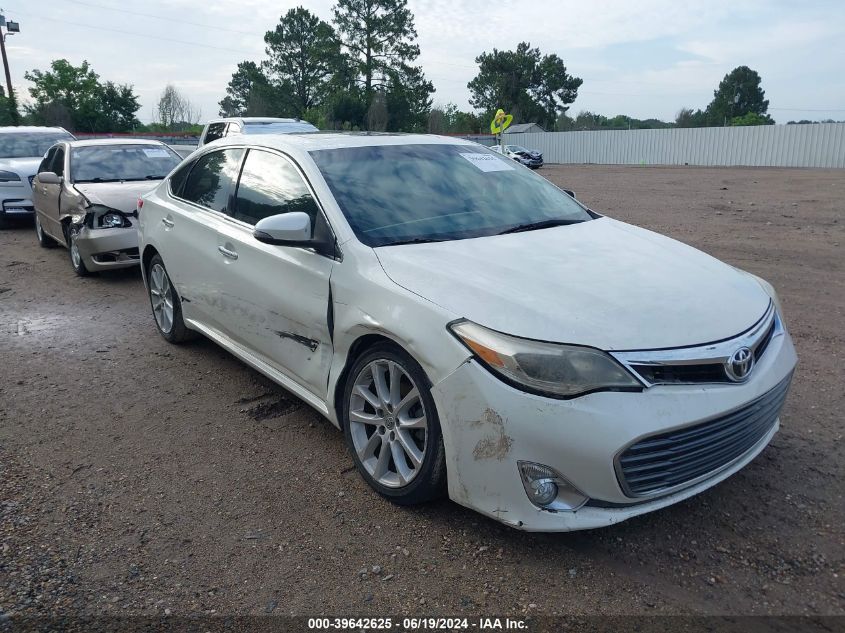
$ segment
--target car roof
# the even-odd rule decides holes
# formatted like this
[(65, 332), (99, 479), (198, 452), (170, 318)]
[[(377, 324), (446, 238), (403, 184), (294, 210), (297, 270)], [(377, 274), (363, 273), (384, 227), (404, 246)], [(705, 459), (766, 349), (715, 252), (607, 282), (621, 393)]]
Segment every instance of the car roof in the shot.
[(228, 136), (208, 144), (207, 147), (220, 147), (230, 145), (241, 145), (265, 147), (283, 150), (298, 150), (306, 152), (327, 149), (334, 149), (356, 147), (398, 145), (441, 144), (476, 146), (474, 142), (454, 137), (423, 134), (384, 133), (374, 132), (307, 132), (302, 133), (247, 135)]
[(68, 145), (72, 147), (102, 146), (119, 145), (158, 145), (167, 146), (162, 142), (157, 140), (151, 139), (125, 138), (106, 138), (104, 139), (88, 139), (69, 141)]
[(69, 134), (69, 132), (63, 128), (59, 127), (37, 126), (2, 126), (0, 129), (0, 133), (32, 133), (36, 132), (47, 133), (65, 133)]
[(211, 120), (207, 123), (232, 122), (238, 122), (246, 124), (260, 124), (281, 123), (281, 122), (288, 123), (299, 122), (308, 123), (300, 119), (271, 117), (225, 117)]

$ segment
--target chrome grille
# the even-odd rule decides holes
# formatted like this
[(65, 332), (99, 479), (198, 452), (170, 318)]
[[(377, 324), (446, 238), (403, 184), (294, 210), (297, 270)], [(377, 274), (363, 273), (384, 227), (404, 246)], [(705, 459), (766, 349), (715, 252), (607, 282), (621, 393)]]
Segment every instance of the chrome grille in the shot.
[(760, 361), (775, 336), (783, 333), (783, 327), (774, 305), (771, 301), (769, 306), (761, 319), (747, 331), (731, 339), (694, 347), (658, 350), (612, 352), (613, 356), (641, 379), (646, 386), (680, 384), (733, 383), (726, 370), (726, 365), (732, 353), (740, 347), (747, 346), (753, 351), (755, 364)]
[(791, 373), (772, 390), (732, 413), (695, 425), (648, 437), (633, 444), (618, 456), (615, 465), (620, 484), (626, 495), (630, 497), (652, 496), (671, 491), (704, 479), (714, 474), (744, 455), (756, 445), (774, 425), (784, 403), (792, 377)]

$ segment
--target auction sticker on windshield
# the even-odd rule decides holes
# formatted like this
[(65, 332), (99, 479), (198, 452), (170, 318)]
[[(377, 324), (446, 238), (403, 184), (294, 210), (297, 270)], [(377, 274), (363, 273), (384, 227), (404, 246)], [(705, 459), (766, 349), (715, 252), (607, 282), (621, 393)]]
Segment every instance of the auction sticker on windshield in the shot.
[(151, 148), (153, 149), (144, 148), (143, 151), (147, 157), (154, 158), (166, 158), (170, 157), (170, 156), (166, 149), (160, 148)]
[(514, 166), (492, 154), (472, 153), (460, 153), (460, 155), (474, 165), (480, 170), (484, 172), (492, 172), (513, 170)]

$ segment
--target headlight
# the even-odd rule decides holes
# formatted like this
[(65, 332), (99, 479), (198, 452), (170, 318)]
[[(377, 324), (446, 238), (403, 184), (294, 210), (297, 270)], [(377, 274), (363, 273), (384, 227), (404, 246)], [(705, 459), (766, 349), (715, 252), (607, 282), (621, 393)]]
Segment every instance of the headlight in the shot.
[(100, 217), (100, 224), (105, 228), (109, 228), (122, 227), (124, 223), (124, 219), (121, 215), (114, 213), (108, 213)]
[(608, 354), (593, 348), (543, 342), (519, 338), (494, 331), (468, 321), (460, 321), (450, 325), (451, 330), (476, 356), (485, 366), (507, 382), (513, 383), (528, 391), (558, 398), (566, 398), (599, 390), (641, 390), (643, 386)]
[(20, 182), (21, 180), (20, 176), (14, 172), (4, 170), (0, 170), (0, 182)]
[(112, 209), (98, 204), (95, 204), (88, 207), (88, 213), (93, 212), (95, 217), (94, 227), (105, 229), (112, 229), (127, 228), (133, 225), (127, 220), (125, 215), (116, 209)]

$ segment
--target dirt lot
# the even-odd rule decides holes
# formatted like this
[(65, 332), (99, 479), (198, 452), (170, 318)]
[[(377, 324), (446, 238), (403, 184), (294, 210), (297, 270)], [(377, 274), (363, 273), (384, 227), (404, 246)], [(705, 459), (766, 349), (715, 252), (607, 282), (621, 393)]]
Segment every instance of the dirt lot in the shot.
[(133, 271), (76, 279), (63, 249), (38, 249), (31, 225), (0, 232), (0, 622), (3, 613), (240, 614), (613, 614), (845, 614), (842, 413), (845, 408), (845, 256), (845, 174), (841, 171), (758, 169), (584, 167), (547, 167), (541, 172), (607, 215), (665, 233), (769, 279), (779, 290), (801, 361), (778, 436), (752, 465), (711, 491), (665, 510), (599, 531), (552, 535), (527, 535), (499, 525), (447, 501), (416, 509), (394, 507), (371, 492), (353, 469), (341, 434), (308, 408), (210, 342), (171, 347), (156, 334), (139, 273)]

